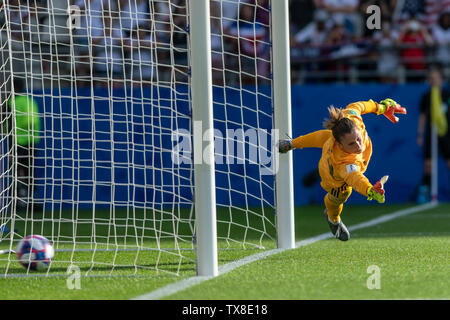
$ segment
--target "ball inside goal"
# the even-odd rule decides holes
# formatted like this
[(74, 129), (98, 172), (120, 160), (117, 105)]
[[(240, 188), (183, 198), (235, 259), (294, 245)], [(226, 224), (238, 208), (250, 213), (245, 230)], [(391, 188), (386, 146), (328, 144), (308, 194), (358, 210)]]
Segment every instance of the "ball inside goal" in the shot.
[(50, 264), (51, 260), (54, 256), (54, 249), (52, 245), (48, 239), (42, 236), (36, 235), (31, 235), (22, 239), (19, 243), (17, 247), (16, 253), (18, 258), (19, 263), (27, 269), (38, 271), (43, 271), (47, 270)]

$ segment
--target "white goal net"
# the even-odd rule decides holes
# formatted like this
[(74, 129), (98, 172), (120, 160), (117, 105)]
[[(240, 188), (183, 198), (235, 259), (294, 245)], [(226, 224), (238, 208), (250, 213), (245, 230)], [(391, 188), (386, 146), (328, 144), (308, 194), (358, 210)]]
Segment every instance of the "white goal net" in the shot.
[[(195, 216), (192, 141), (196, 124), (192, 120), (190, 47), (189, 0), (164, 0), (3, 0), (0, 10), (1, 53), (0, 186), (0, 275), (36, 274), (20, 266), (13, 251), (21, 239), (29, 235), (43, 235), (52, 242), (56, 252), (47, 274), (65, 274), (68, 266), (77, 265), (85, 275), (149, 275), (167, 273), (195, 272)], [(270, 0), (211, 0), (211, 35), (217, 214), (219, 260), (232, 250), (272, 248), (276, 246), (274, 164), (272, 160), (273, 124)]]

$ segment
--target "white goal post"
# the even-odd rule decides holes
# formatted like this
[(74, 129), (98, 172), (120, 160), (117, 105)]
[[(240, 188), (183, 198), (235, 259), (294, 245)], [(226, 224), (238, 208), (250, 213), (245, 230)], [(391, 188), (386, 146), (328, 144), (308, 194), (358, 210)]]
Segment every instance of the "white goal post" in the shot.
[(45, 236), (54, 244), (55, 256), (45, 275), (65, 274), (66, 268), (77, 265), (84, 275), (152, 275), (194, 272), (202, 276), (217, 276), (220, 257), (226, 260), (229, 252), (242, 249), (291, 248), (295, 247), (292, 154), (278, 156), (276, 145), (279, 138), (292, 135), (291, 118), (288, 0), (55, 0), (51, 1), (31, 0), (25, 4), (17, 0), (4, 0), (0, 9), (0, 74), (2, 78), (0, 130), (0, 275), (11, 276), (36, 274), (19, 265), (13, 251), (23, 237), (33, 234)]
[(192, 46), (191, 53), (192, 59), (191, 63), (192, 69), (192, 91), (193, 117), (194, 123), (198, 122), (203, 126), (200, 135), (196, 135), (194, 130), (193, 144), (194, 156), (194, 179), (196, 183), (194, 195), (195, 201), (197, 244), (197, 274), (201, 276), (217, 276), (218, 272), (216, 216), (214, 150), (210, 148), (207, 152), (204, 160), (203, 147), (203, 129), (206, 130), (207, 140), (210, 144), (214, 142), (213, 106), (212, 89), (210, 12), (208, 0), (190, 2), (190, 15), (191, 21), (190, 25)]
[[(291, 87), (290, 58), (289, 11), (289, 1), (273, 1), (272, 6), (272, 21), (275, 21), (272, 26), (273, 38), (273, 46), (274, 102), (276, 106), (274, 113), (275, 119), (275, 126), (281, 135), (286, 135), (292, 137)], [(295, 248), (295, 241), (294, 200), (293, 175), (293, 157), (292, 153), (288, 153), (287, 155), (280, 157), (276, 178), (277, 198), (277, 212), (278, 216), (277, 223), (278, 247), (286, 249)]]

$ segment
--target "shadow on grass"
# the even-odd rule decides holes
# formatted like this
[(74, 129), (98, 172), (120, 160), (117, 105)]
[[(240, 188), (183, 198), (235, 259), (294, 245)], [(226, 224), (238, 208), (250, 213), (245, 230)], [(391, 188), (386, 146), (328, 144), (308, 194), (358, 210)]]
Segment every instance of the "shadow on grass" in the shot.
[[(169, 273), (178, 274), (176, 273), (190, 272), (195, 271), (195, 262), (164, 262), (166, 263), (152, 264), (144, 264), (137, 267), (133, 266), (96, 266), (95, 263), (92, 265), (81, 266), (74, 264), (79, 267), (80, 275), (101, 276), (117, 275), (128, 276), (132, 276), (136, 274), (141, 274), (156, 275), (156, 272)], [(73, 271), (67, 274), (70, 263), (65, 266), (51, 266), (48, 276), (52, 276), (56, 275), (61, 276), (69, 276), (73, 274)], [(10, 267), (8, 271), (8, 275), (27, 275), (27, 269), (24, 267), (17, 266), (19, 267)], [(30, 270), (29, 275), (32, 276), (47, 276), (47, 272), (43, 271), (42, 272)]]

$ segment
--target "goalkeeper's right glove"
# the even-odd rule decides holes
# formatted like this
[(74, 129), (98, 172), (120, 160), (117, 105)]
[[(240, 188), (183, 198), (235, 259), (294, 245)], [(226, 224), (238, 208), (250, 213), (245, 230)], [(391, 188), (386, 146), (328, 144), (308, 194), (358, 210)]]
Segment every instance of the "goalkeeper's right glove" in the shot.
[(292, 141), (290, 139), (286, 139), (284, 140), (280, 140), (278, 144), (279, 152), (281, 153), (285, 153), (291, 150), (292, 150)]
[(399, 121), (399, 118), (395, 116), (395, 113), (405, 114), (407, 113), (406, 108), (402, 107), (393, 100), (388, 98), (389, 99), (382, 100), (378, 105), (378, 110), (377, 114), (379, 115), (382, 114), (388, 118), (391, 122), (396, 123)]
[(383, 186), (384, 182), (383, 184), (380, 180), (373, 185), (373, 186), (368, 188), (367, 195), (367, 200), (371, 200), (374, 199), (380, 203), (384, 203), (385, 201), (385, 191)]

